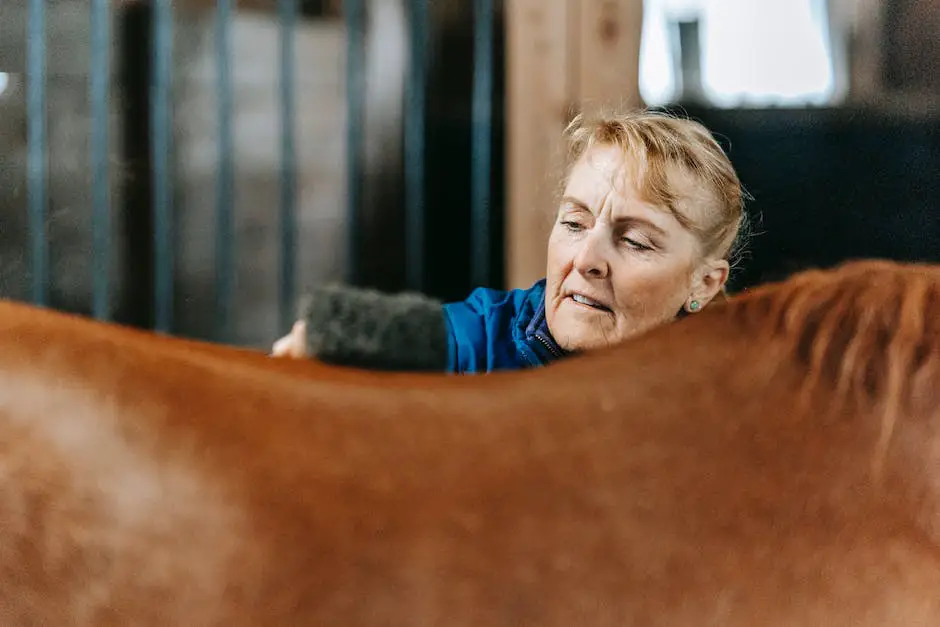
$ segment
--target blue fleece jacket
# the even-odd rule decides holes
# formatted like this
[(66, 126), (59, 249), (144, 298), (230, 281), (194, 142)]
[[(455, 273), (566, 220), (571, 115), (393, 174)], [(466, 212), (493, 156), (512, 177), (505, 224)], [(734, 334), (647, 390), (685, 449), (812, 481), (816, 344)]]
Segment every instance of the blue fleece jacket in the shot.
[(528, 289), (517, 289), (506, 291), (484, 288), (476, 288), (466, 300), (445, 304), (443, 307), (448, 329), (448, 360), (447, 371), (451, 373), (468, 374), (519, 369), (541, 366), (561, 357), (565, 354), (552, 337), (545, 318), (545, 280), (541, 279)]

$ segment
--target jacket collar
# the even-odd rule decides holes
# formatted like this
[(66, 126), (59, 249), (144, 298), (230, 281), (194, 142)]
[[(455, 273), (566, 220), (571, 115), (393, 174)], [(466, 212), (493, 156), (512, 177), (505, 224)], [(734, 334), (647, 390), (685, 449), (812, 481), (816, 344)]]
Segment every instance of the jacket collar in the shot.
[(550, 332), (545, 314), (545, 298), (544, 290), (533, 315), (525, 330), (525, 335), (527, 342), (544, 363), (563, 357), (567, 354), (557, 343)]

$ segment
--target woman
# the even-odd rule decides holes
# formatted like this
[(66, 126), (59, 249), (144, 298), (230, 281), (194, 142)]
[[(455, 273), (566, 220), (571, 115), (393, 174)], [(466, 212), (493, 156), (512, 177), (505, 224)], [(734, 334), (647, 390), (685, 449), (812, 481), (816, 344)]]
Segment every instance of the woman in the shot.
[(546, 277), (529, 288), (503, 291), (479, 287), (464, 301), (445, 304), (416, 294), (387, 295), (372, 291), (337, 287), (319, 288), (308, 294), (301, 318), (289, 335), (275, 343), (273, 355), (299, 357), (308, 356), (332, 363), (371, 368), (476, 373), (541, 366), (569, 354), (614, 344), (681, 316), (696, 313), (722, 294), (745, 222), (743, 190), (732, 165), (710, 133), (698, 123), (666, 114), (644, 111), (587, 121), (579, 115), (565, 131), (570, 145), (569, 168), (548, 245)]

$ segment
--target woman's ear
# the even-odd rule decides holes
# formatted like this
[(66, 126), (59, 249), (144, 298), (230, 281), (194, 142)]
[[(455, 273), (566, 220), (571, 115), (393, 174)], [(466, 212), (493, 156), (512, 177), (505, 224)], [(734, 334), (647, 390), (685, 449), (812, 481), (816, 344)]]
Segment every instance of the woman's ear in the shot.
[(693, 301), (697, 303), (693, 308), (697, 310), (703, 308), (720, 293), (728, 278), (730, 270), (730, 266), (727, 260), (722, 259), (718, 260), (704, 260), (694, 273), (690, 294), (686, 305), (687, 309)]

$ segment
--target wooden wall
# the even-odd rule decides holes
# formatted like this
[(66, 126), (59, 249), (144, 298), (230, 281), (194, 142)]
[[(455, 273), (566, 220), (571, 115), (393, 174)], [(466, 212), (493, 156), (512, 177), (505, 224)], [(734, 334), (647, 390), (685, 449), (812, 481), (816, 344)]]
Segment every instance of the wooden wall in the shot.
[(577, 111), (613, 105), (619, 107), (642, 106), (638, 81), (640, 37), (642, 28), (642, 0), (511, 0), (505, 3), (507, 48), (506, 123), (506, 288), (525, 287), (544, 275), (545, 247), (554, 214), (555, 198), (564, 170), (563, 129)]

